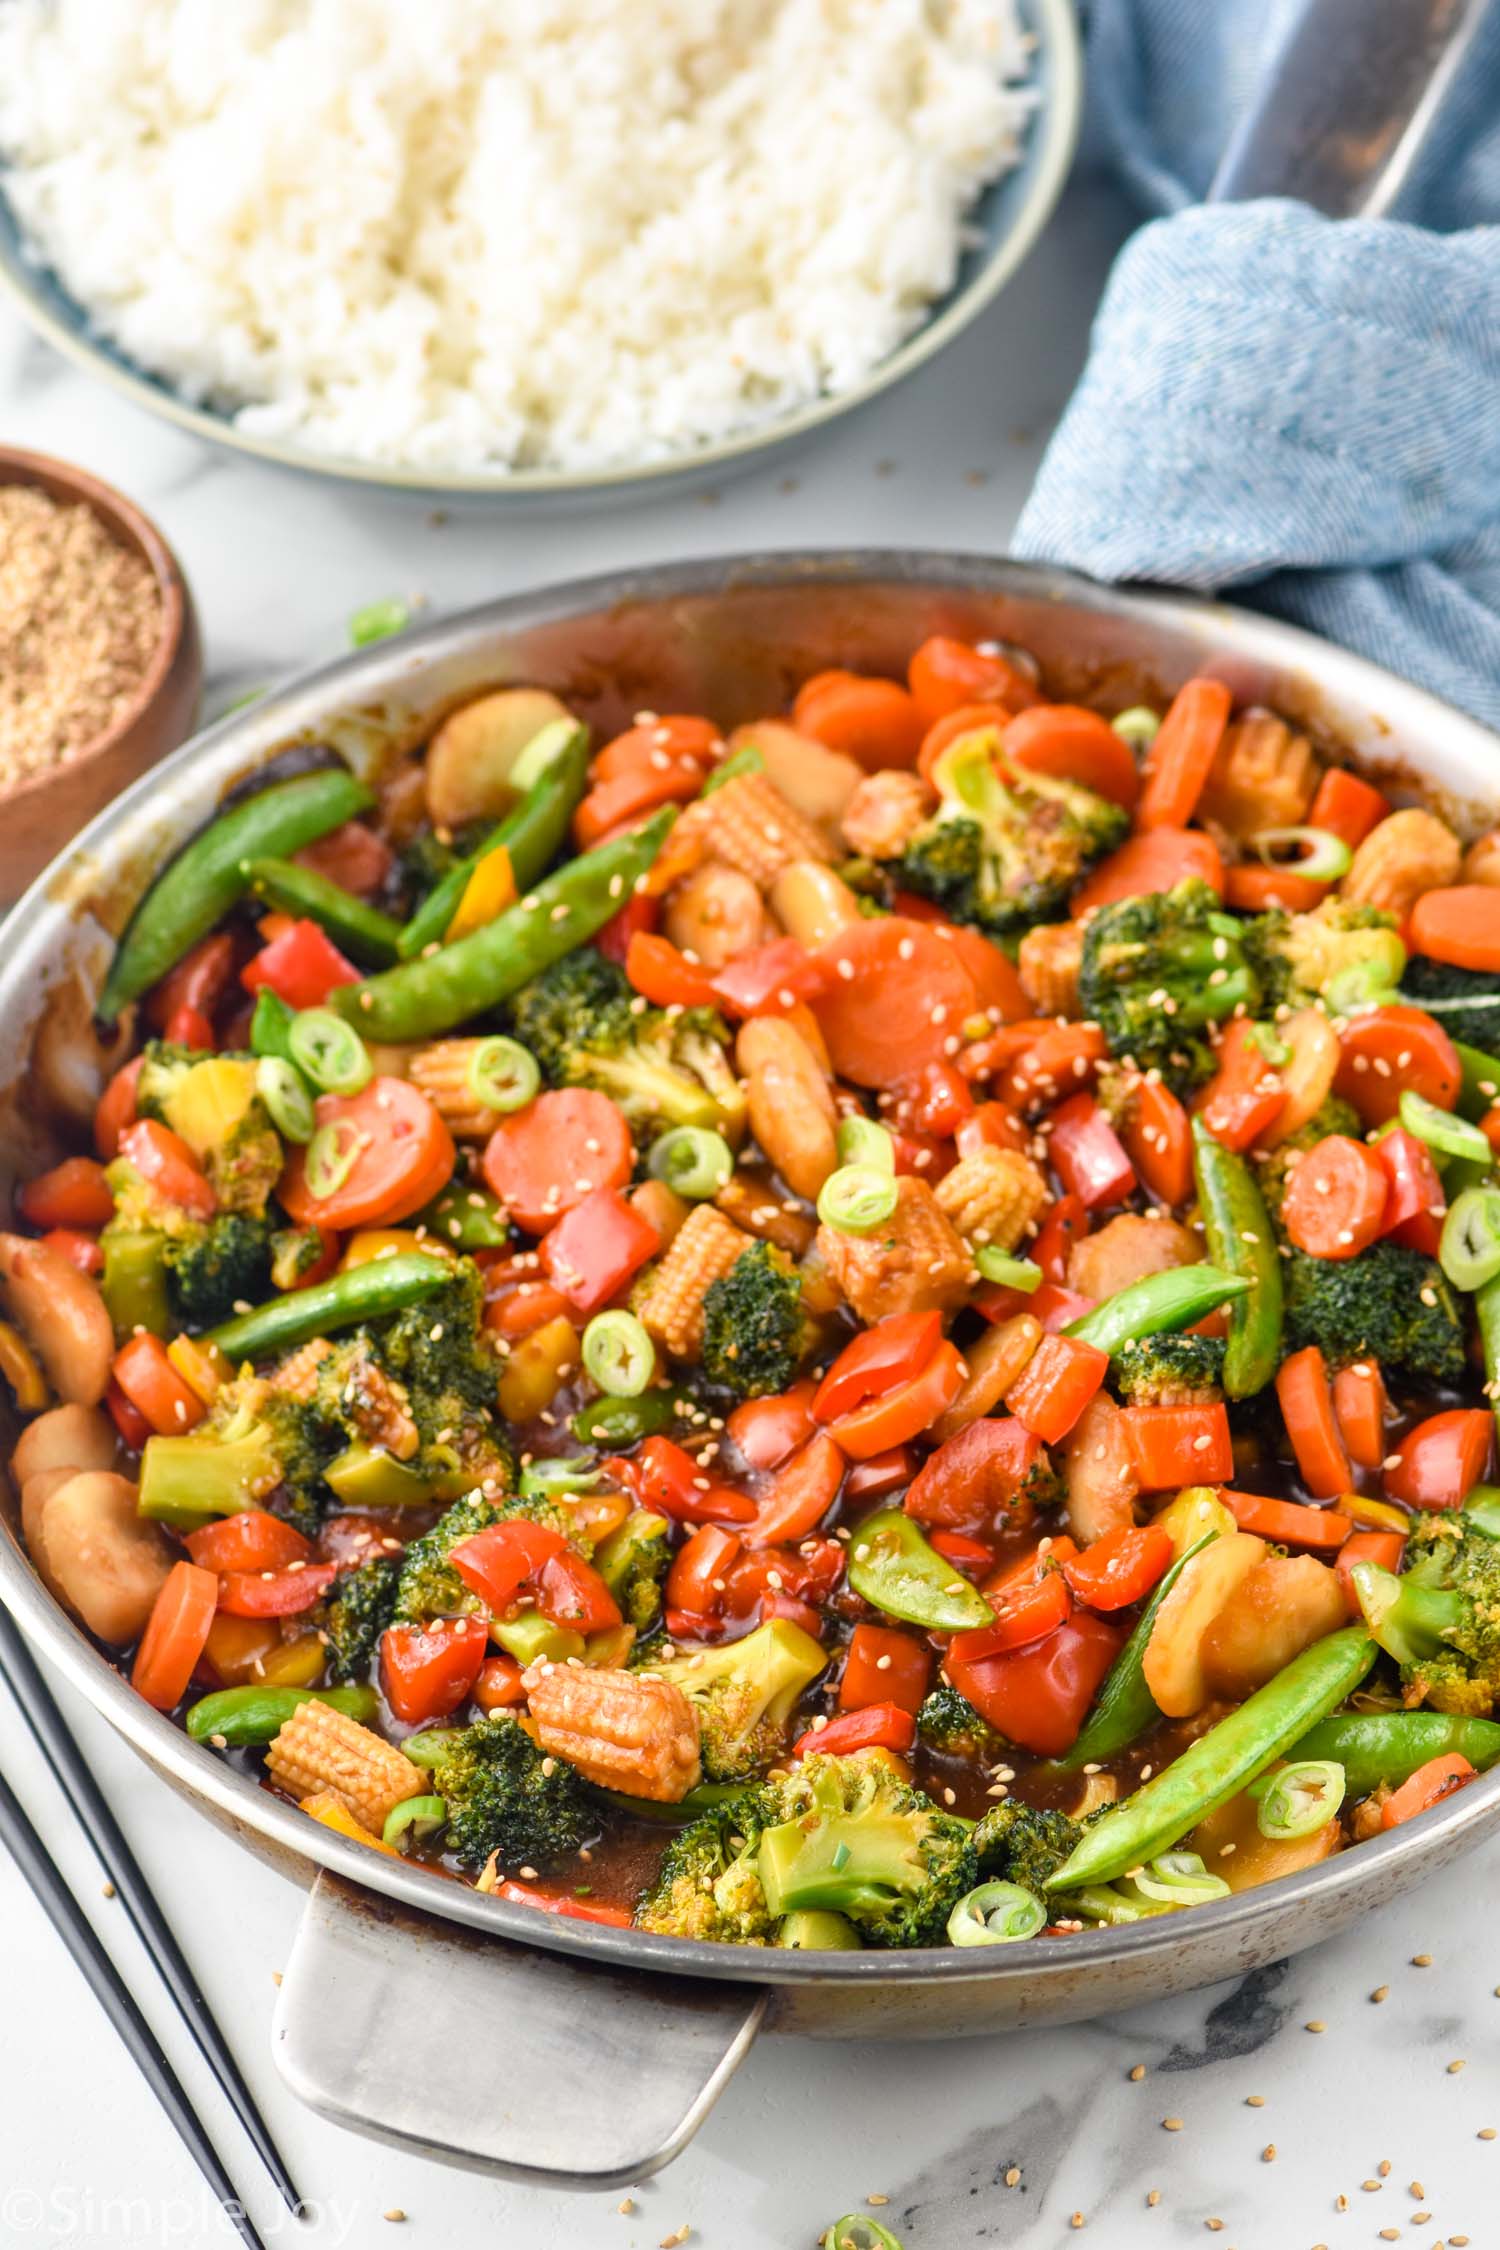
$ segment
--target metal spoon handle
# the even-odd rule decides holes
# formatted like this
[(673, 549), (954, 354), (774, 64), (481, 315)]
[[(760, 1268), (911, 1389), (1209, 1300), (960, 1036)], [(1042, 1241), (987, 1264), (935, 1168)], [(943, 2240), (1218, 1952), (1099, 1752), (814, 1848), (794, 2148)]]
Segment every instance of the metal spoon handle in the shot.
[(1332, 217), (1378, 217), (1392, 209), (1492, 0), (1307, 0), (1265, 73), (1252, 107), (1234, 132), (1208, 193), (1210, 202), (1288, 195)]

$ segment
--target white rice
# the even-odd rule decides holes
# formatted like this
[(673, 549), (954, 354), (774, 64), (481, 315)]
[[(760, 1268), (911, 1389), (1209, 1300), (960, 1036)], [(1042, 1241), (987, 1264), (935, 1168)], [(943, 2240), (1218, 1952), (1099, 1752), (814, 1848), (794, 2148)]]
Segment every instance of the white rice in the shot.
[(953, 284), (974, 197), (1015, 160), (1032, 99), (1022, 87), (1030, 50), (1010, 0), (0, 0), (0, 155), (14, 166), (3, 183), (34, 249), (125, 353), (191, 398), (231, 410), (242, 430), (368, 461), (450, 471), (505, 464), (586, 469), (664, 457), (856, 384)]

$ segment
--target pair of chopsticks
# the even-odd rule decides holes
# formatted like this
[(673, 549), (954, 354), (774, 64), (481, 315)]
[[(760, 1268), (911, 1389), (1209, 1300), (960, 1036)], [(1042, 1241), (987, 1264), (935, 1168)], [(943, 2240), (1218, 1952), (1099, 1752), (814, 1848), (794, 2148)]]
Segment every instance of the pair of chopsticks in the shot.
[[(302, 2200), (173, 1933), (11, 1615), (0, 1605), (0, 1674), (132, 1923), (154, 1961), (177, 2010), (291, 2212), (300, 2215)], [(119, 2036), (249, 2250), (265, 2250), (191, 2102), (128, 1988), (3, 1775), (0, 1775), (0, 1836)]]

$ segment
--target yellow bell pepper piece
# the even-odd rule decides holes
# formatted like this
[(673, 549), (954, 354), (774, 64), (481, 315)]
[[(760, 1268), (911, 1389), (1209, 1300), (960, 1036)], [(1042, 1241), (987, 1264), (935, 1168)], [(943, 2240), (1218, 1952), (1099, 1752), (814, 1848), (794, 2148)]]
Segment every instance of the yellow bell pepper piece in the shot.
[(261, 1661), (258, 1678), (268, 1683), (288, 1687), (310, 1687), (322, 1681), (325, 1663), (325, 1649), (316, 1634), (307, 1634), (296, 1640), (278, 1643), (277, 1647), (267, 1652)]
[(442, 1250), (445, 1246), (409, 1228), (360, 1229), (350, 1236), (340, 1262), (340, 1271), (346, 1271), (382, 1257), (411, 1252), (432, 1252)]
[(451, 943), (488, 923), (517, 902), (518, 893), (509, 854), (503, 845), (484, 855), (474, 868), (445, 935), (445, 943)]
[(549, 1408), (568, 1371), (578, 1368), (581, 1348), (578, 1334), (565, 1316), (558, 1315), (517, 1343), (503, 1364), (498, 1387), (499, 1408), (506, 1420), (518, 1424), (529, 1422)]
[(18, 1330), (8, 1322), (0, 1322), (0, 1372), (14, 1393), (17, 1406), (24, 1412), (37, 1412), (48, 1403), (49, 1393), (39, 1362)]
[(233, 1370), (226, 1356), (209, 1340), (179, 1335), (167, 1347), (167, 1356), (189, 1387), (206, 1406), (212, 1404), (221, 1385), (233, 1379)]
[(1212, 1487), (1192, 1487), (1180, 1491), (1172, 1501), (1152, 1519), (1155, 1526), (1166, 1531), (1172, 1540), (1176, 1559), (1184, 1556), (1207, 1532), (1228, 1538), (1240, 1529), (1236, 1519)]
[(392, 1857), (400, 1857), (394, 1846), (388, 1845), (359, 1822), (341, 1797), (331, 1790), (321, 1790), (301, 1801), (301, 1809), (330, 1830)]
[(1391, 1503), (1353, 1493), (1340, 1494), (1336, 1504), (1337, 1510), (1353, 1519), (1361, 1528), (1393, 1531), (1404, 1537), (1411, 1529), (1412, 1517), (1408, 1511)]

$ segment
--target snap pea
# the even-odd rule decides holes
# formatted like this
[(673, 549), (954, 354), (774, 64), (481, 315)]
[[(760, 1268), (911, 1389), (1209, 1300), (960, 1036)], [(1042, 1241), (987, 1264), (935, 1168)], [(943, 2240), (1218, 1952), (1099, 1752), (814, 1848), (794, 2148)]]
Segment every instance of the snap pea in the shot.
[(1299, 1742), (1357, 1687), (1376, 1659), (1376, 1646), (1363, 1626), (1349, 1626), (1313, 1644), (1139, 1790), (1104, 1812), (1046, 1884), (1048, 1889), (1068, 1891), (1108, 1882), (1163, 1853)]
[(251, 893), (282, 913), (313, 920), (357, 963), (379, 969), (396, 961), (400, 923), (315, 870), (280, 857), (259, 857), (242, 860), (240, 870)]
[(468, 1181), (453, 1181), (410, 1223), (417, 1228), (425, 1227), (429, 1234), (451, 1248), (464, 1253), (504, 1247), (511, 1238), (510, 1226), (497, 1199), (485, 1189)]
[(600, 1398), (582, 1407), (571, 1419), (571, 1433), (582, 1442), (612, 1448), (631, 1445), (641, 1438), (670, 1430), (677, 1419), (674, 1391), (656, 1388), (633, 1398)]
[(983, 1594), (929, 1543), (914, 1519), (899, 1510), (882, 1510), (856, 1529), (849, 1548), (848, 1581), (855, 1593), (885, 1613), (936, 1631), (959, 1632), (992, 1625), (995, 1613)]
[(1189, 1562), (1219, 1534), (1209, 1530), (1174, 1561), (1158, 1584), (1107, 1676), (1081, 1733), (1069, 1751), (1049, 1764), (1051, 1772), (1072, 1774), (1088, 1764), (1102, 1762), (1135, 1742), (1161, 1714), (1144, 1677), (1144, 1658), (1159, 1609)]
[(1232, 1299), (1245, 1296), (1252, 1287), (1249, 1279), (1205, 1263), (1152, 1274), (1114, 1294), (1066, 1327), (1063, 1333), (1113, 1355), (1124, 1344), (1158, 1334), (1182, 1331)]
[(536, 887), (526, 899), (455, 943), (332, 993), (329, 1002), (367, 1036), (396, 1043), (435, 1036), (495, 1007), (567, 952), (586, 942), (620, 909), (654, 861), (677, 815), (669, 806), (640, 827), (576, 859)]
[(1284, 1313), (1280, 1256), (1269, 1214), (1251, 1168), (1241, 1156), (1223, 1147), (1196, 1116), (1192, 1122), (1195, 1184), (1202, 1211), (1208, 1249), (1216, 1266), (1249, 1282), (1248, 1291), (1231, 1304), (1223, 1381), (1225, 1392), (1232, 1399), (1246, 1398), (1262, 1390), (1274, 1377), (1279, 1360)]
[(374, 794), (342, 765), (322, 767), (273, 784), (229, 808), (180, 852), (159, 875), (134, 912), (118, 946), (96, 1010), (101, 1021), (112, 1024), (126, 1004), (162, 979), (244, 893), (243, 861), (288, 854), (312, 842), (373, 805)]
[(1500, 1097), (1500, 1058), (1456, 1040), (1454, 1046), (1460, 1063), (1462, 1076), (1456, 1108), (1461, 1117), (1477, 1122)]
[(314, 1336), (393, 1313), (432, 1295), (452, 1277), (450, 1260), (421, 1252), (405, 1252), (390, 1257), (373, 1259), (303, 1289), (285, 1293), (211, 1331), (208, 1339), (236, 1363), (288, 1349)]
[(192, 1739), (234, 1746), (268, 1744), (299, 1708), (309, 1700), (321, 1701), (362, 1724), (373, 1718), (378, 1700), (372, 1687), (356, 1685), (323, 1689), (295, 1688), (265, 1684), (252, 1684), (211, 1693), (192, 1705), (185, 1716), (185, 1726)]
[(444, 874), (396, 937), (396, 951), (401, 960), (416, 958), (428, 945), (441, 943), (475, 870), (483, 860), (500, 847), (507, 851), (518, 893), (523, 893), (542, 876), (567, 838), (569, 823), (587, 783), (588, 730), (576, 724), (528, 791), (477, 848)]
[(1299, 1740), (1287, 1753), (1295, 1760), (1333, 1761), (1343, 1767), (1348, 1798), (1364, 1797), (1384, 1782), (1397, 1787), (1434, 1757), (1457, 1752), (1481, 1772), (1500, 1759), (1500, 1722), (1424, 1711), (1403, 1711), (1384, 1713), (1342, 1713), (1323, 1719)]
[(1476, 1321), (1483, 1353), (1486, 1394), (1493, 1403), (1496, 1416), (1500, 1422), (1500, 1275), (1478, 1288), (1473, 1299)]

